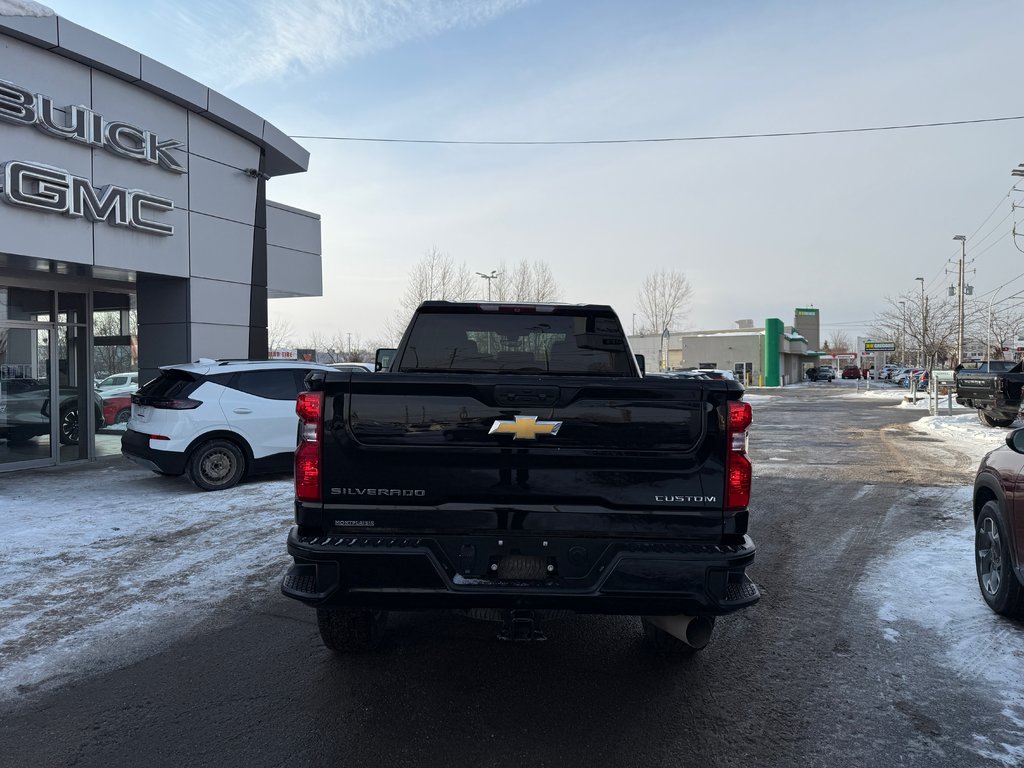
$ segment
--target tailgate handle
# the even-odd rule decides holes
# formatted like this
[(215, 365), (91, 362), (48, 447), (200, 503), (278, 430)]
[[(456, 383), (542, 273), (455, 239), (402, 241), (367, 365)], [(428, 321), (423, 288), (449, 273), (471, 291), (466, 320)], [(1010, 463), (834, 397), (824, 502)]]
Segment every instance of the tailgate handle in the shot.
[(502, 406), (553, 406), (558, 399), (560, 389), (556, 386), (496, 386), (494, 390), (494, 396), (496, 404)]

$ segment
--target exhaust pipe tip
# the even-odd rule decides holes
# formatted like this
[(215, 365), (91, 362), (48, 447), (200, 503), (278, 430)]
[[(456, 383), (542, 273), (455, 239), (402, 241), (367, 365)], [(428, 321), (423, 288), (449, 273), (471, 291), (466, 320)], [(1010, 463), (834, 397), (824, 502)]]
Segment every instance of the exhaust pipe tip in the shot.
[(700, 650), (707, 646), (711, 638), (714, 626), (713, 619), (703, 616), (697, 616), (691, 618), (686, 627), (684, 642), (696, 649)]
[(715, 623), (714, 617), (681, 614), (673, 616), (651, 616), (643, 617), (644, 621), (694, 649), (700, 650), (706, 647), (711, 639)]

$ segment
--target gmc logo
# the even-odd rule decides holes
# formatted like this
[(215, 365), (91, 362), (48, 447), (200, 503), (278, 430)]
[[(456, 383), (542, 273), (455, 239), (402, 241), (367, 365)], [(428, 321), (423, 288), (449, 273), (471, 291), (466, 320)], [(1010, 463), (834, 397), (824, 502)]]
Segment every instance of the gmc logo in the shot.
[(152, 213), (174, 210), (173, 201), (142, 191), (111, 185), (96, 189), (88, 179), (75, 176), (63, 169), (20, 161), (10, 161), (0, 165), (0, 176), (2, 183), (0, 198), (9, 205), (45, 212), (58, 213), (75, 218), (84, 218), (94, 222), (104, 221), (113, 226), (124, 227), (154, 235), (172, 236), (174, 232), (173, 226), (151, 219)]

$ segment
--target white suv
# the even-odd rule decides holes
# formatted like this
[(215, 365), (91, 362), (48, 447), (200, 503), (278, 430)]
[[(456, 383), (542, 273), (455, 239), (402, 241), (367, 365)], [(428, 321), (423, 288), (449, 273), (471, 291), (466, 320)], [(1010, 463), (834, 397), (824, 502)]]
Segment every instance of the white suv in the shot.
[(133, 390), (138, 387), (138, 372), (127, 372), (125, 373), (115, 374), (108, 376), (96, 384), (95, 388), (98, 392), (105, 393), (114, 391)]
[(218, 490), (232, 487), (249, 474), (292, 471), (297, 434), (296, 395), (303, 390), (303, 379), (310, 370), (334, 371), (329, 366), (299, 361), (223, 361), (202, 359), (194, 363), (162, 367), (160, 375), (132, 394), (132, 415), (122, 439), (123, 456), (158, 473), (169, 475), (185, 475), (202, 490)]

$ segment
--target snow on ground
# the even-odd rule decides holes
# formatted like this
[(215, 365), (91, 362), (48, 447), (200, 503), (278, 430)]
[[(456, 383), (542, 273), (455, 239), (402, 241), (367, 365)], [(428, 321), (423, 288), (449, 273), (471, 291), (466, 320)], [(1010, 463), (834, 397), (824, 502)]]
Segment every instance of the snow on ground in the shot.
[[(96, 671), (120, 665), (184, 636), (192, 627), (217, 615), (215, 609), (226, 598), (243, 606), (277, 588), (276, 581), (289, 562), (284, 541), (293, 516), (291, 479), (261, 479), (225, 492), (203, 493), (181, 478), (160, 477), (115, 458), (99, 464), (6, 474), (0, 482), (0, 651), (0, 699), (55, 686)], [(861, 585), (866, 595), (876, 594), (882, 636), (897, 645), (902, 641), (900, 622), (914, 621), (949, 637), (948, 665), (973, 668), (963, 673), (1024, 680), (1024, 649), (1003, 637), (1011, 630), (982, 603), (973, 576), (971, 529), (963, 526), (899, 544), (895, 556), (879, 563), (877, 575)], [(913, 427), (954, 443), (958, 450), (976, 457), (1001, 444), (1008, 430), (983, 427), (973, 413), (921, 418)], [(1019, 692), (1006, 711), (1024, 733), (1024, 703)], [(746, 394), (756, 409), (778, 400), (778, 395)], [(995, 637), (1000, 641), (979, 649), (969, 639)], [(969, 488), (963, 488), (955, 503), (963, 508), (969, 504)], [(893, 391), (880, 389), (877, 395), (881, 407)], [(996, 655), (994, 664), (971, 662), (972, 654), (984, 660)], [(989, 623), (977, 631), (963, 629), (978, 623)], [(941, 600), (941, 610), (927, 606)], [(1013, 658), (1002, 658), (1014, 646)]]
[(289, 562), (285, 542), (293, 517), (293, 488), (290, 478), (259, 479), (222, 492), (201, 493), (183, 478), (161, 477), (113, 458), (104, 465), (6, 474), (0, 486), (0, 611), (0, 699), (65, 682), (172, 641), (209, 616), (214, 605), (233, 596), (242, 604), (272, 589)]
[(1019, 624), (993, 614), (980, 595), (975, 573), (973, 546), (974, 534), (969, 518), (961, 522), (970, 510), (972, 488), (916, 488), (904, 504), (951, 510), (952, 525), (899, 542), (894, 551), (873, 563), (858, 587), (859, 595), (876, 608), (879, 631), (894, 655), (920, 653), (920, 632), (906, 626), (912, 623), (936, 635), (943, 642), (936, 661), (954, 671), (961, 677), (995, 689), (1004, 703), (1004, 721), (994, 722), (986, 733), (976, 735), (974, 743), (967, 746), (985, 758), (1007, 766), (1024, 766), (1024, 650), (1024, 635)]

